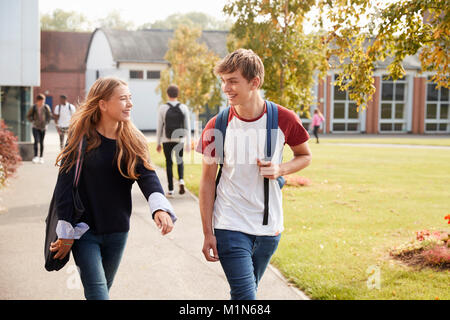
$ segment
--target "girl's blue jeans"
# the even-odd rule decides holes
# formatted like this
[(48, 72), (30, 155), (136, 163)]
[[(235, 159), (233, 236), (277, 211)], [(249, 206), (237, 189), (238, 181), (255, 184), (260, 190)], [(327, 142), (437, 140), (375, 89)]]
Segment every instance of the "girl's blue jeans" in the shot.
[(84, 292), (86, 300), (109, 300), (109, 289), (111, 288), (114, 278), (119, 266), (128, 236), (128, 232), (123, 232), (100, 235), (95, 235), (89, 229), (80, 239), (75, 241), (72, 247), (72, 253), (76, 264), (80, 273), (80, 277), (84, 288)]

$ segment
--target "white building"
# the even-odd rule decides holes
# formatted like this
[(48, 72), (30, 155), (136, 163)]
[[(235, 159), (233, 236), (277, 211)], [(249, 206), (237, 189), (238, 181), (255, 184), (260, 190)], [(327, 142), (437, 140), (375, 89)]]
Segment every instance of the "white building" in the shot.
[[(86, 90), (87, 92), (97, 78), (107, 76), (116, 76), (128, 82), (132, 96), (134, 107), (132, 114), (132, 122), (141, 130), (156, 130), (157, 124), (157, 115), (158, 107), (161, 103), (161, 97), (156, 91), (159, 81), (161, 71), (168, 67), (168, 62), (163, 59), (168, 49), (168, 42), (173, 36), (173, 30), (159, 30), (153, 29), (137, 31), (102, 29), (96, 29), (92, 36), (86, 59)], [(226, 56), (226, 40), (227, 32), (221, 31), (203, 31), (201, 41), (221, 57)], [(193, 129), (194, 115), (192, 115), (191, 124)]]
[(26, 120), (26, 113), (32, 104), (33, 98), (33, 93), (32, 86), (40, 86), (40, 35), (39, 12), (38, 0), (0, 0), (0, 90), (1, 94), (0, 105), (0, 116), (18, 137), (20, 141), (27, 141), (31, 140), (30, 127)]

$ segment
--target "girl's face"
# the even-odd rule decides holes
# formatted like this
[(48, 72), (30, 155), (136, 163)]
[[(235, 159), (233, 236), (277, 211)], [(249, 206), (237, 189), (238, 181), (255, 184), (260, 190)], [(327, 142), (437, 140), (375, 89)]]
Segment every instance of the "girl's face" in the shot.
[(121, 84), (115, 88), (109, 100), (100, 100), (100, 108), (102, 113), (102, 117), (108, 118), (113, 121), (126, 121), (130, 120), (131, 110), (133, 106), (131, 99), (131, 95), (128, 87)]

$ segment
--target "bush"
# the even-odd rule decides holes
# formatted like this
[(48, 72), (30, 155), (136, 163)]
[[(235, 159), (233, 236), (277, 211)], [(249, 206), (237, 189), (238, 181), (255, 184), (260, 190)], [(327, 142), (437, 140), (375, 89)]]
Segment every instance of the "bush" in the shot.
[(0, 119), (0, 188), (5, 186), (7, 179), (14, 175), (22, 160), (20, 156), (20, 153), (17, 141), (17, 137), (9, 130), (2, 119)]

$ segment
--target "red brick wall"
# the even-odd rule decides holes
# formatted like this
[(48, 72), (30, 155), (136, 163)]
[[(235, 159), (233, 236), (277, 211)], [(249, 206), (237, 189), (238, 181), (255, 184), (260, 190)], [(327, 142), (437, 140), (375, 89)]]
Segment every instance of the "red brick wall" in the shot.
[(380, 76), (374, 77), (375, 92), (372, 97), (372, 100), (368, 104), (366, 112), (366, 134), (374, 134), (378, 133), (378, 118), (380, 101), (379, 100), (381, 87), (380, 82), (381, 84)]
[(69, 102), (75, 105), (84, 100), (85, 94), (85, 72), (41, 72), (41, 86), (33, 88), (35, 97), (39, 93), (46, 93), (48, 90), (47, 96), (53, 96), (53, 107), (57, 104), (59, 104), (59, 96), (63, 94), (67, 96)]
[(426, 97), (425, 98), (426, 90), (426, 78), (422, 77), (414, 77), (413, 100), (413, 106), (412, 129), (412, 133), (417, 134), (423, 134), (424, 132), (425, 103)]

